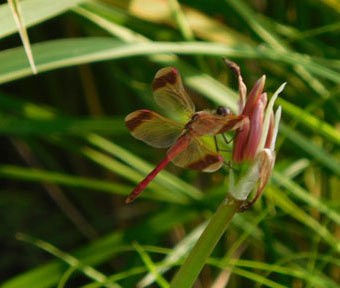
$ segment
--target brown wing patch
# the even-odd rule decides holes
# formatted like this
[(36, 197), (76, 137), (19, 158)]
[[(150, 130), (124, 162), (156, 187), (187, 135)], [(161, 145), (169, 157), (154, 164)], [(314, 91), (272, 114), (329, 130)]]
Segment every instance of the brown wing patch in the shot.
[(152, 86), (154, 98), (158, 105), (167, 111), (171, 111), (173, 114), (177, 114), (179, 116), (186, 116), (181, 118), (185, 118), (185, 121), (189, 120), (195, 110), (194, 105), (189, 96), (186, 92), (183, 85), (180, 74), (175, 68), (171, 67), (167, 67), (159, 70), (156, 74), (154, 78)]
[(216, 154), (208, 154), (202, 159), (188, 165), (187, 168), (195, 170), (205, 171), (204, 170), (209, 168), (210, 169), (216, 165), (219, 167), (223, 159), (220, 155)]
[[(160, 74), (158, 78), (156, 78), (158, 74), (158, 72), (156, 75), (153, 81), (152, 86), (153, 90), (156, 90), (167, 85), (167, 83), (174, 85), (176, 82), (179, 74), (178, 70), (174, 68), (169, 68), (172, 69), (168, 72), (164, 74)], [(161, 71), (160, 69), (159, 73)]]
[(144, 122), (148, 120), (152, 119), (152, 111), (148, 110), (139, 110), (129, 114), (125, 119), (125, 121), (127, 128), (131, 131), (135, 130), (136, 128)]
[(213, 172), (219, 169), (223, 164), (223, 160), (222, 156), (215, 152), (200, 139), (196, 138), (193, 138), (187, 148), (175, 157), (172, 161), (177, 166), (200, 171), (207, 172)]
[(221, 127), (221, 128), (217, 133), (217, 134), (226, 133), (226, 132), (234, 130), (240, 128), (243, 124), (245, 120), (248, 117), (244, 115), (241, 115), (237, 116), (232, 116), (236, 118), (232, 119), (230, 119), (230, 120), (226, 122), (226, 124)]

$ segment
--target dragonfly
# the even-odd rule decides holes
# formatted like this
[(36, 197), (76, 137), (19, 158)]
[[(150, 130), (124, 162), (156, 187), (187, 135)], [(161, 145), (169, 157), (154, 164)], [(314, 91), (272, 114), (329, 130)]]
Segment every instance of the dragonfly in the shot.
[(170, 147), (165, 157), (134, 189), (126, 199), (125, 203), (130, 203), (139, 196), (151, 181), (155, 178), (157, 174), (171, 162), (177, 166), (185, 168), (207, 172), (213, 172), (219, 169), (223, 164), (224, 160), (219, 153), (218, 149), (214, 150), (203, 141), (202, 136), (215, 136), (215, 144), (217, 146), (216, 135), (225, 133), (240, 128), (248, 118), (243, 115), (233, 115), (229, 109), (221, 106), (214, 113), (206, 111), (195, 112), (195, 108), (194, 104), (184, 88), (181, 77), (177, 69), (172, 67), (166, 67), (159, 70), (154, 77), (152, 85), (153, 95), (156, 102), (159, 106), (167, 111), (184, 116), (182, 122), (165, 117), (153, 111), (144, 109), (133, 112), (126, 116), (125, 121), (127, 127), (135, 138), (143, 141), (149, 145), (156, 148), (166, 148)]

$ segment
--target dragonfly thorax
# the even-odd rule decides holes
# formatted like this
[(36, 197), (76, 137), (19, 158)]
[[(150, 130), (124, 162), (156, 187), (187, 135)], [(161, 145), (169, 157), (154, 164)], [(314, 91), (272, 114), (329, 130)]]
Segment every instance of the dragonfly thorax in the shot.
[(200, 111), (193, 114), (190, 121), (185, 125), (185, 129), (193, 136), (198, 136), (213, 135), (216, 133), (212, 132), (215, 130), (214, 120), (211, 117), (215, 114), (205, 111)]

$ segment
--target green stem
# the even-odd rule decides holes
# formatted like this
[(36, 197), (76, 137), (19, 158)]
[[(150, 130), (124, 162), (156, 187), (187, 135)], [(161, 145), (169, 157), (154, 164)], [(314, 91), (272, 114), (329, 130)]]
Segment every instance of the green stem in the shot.
[(207, 259), (210, 255), (221, 237), (226, 230), (231, 220), (238, 210), (242, 202), (229, 197), (227, 197), (221, 204), (216, 212), (212, 217), (209, 223), (184, 263), (171, 282), (171, 288), (191, 288), (193, 285), (203, 267)]

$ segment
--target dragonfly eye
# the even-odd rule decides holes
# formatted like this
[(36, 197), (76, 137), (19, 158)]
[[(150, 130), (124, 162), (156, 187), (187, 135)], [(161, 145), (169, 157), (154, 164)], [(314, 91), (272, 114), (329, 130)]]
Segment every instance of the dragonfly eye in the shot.
[(232, 110), (231, 112), (230, 108), (222, 106), (219, 106), (216, 111), (216, 114), (219, 115), (223, 116), (232, 115)]
[(196, 113), (192, 116), (191, 120), (193, 121), (198, 120), (196, 119), (200, 116)]

